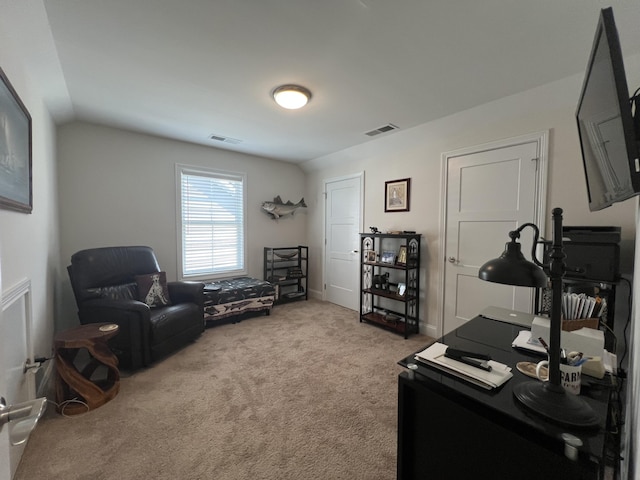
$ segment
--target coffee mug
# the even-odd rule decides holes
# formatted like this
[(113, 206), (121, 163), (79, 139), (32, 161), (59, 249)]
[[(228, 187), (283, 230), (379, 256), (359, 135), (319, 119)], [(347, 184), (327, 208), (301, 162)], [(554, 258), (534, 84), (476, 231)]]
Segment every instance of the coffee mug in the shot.
[[(561, 384), (567, 392), (576, 395), (580, 395), (581, 383), (581, 373), (582, 365), (577, 366), (561, 363), (560, 366)], [(540, 361), (536, 366), (536, 376), (543, 381), (548, 381), (548, 376), (543, 376), (541, 372), (542, 368), (546, 366), (548, 370), (549, 360)]]

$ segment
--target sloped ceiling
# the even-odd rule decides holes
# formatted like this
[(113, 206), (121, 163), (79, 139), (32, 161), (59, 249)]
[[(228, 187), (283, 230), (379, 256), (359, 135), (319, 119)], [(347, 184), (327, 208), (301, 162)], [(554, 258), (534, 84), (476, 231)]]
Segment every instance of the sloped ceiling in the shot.
[[(613, 6), (625, 56), (640, 53), (640, 2), (580, 0), (397, 0), (125, 0), (0, 0), (4, 13), (0, 26), (34, 71), (57, 122), (78, 119), (298, 163), (372, 140), (364, 133), (390, 123), (404, 129), (584, 71), (601, 7)], [(269, 92), (283, 83), (300, 83), (314, 93), (309, 106), (297, 111), (284, 111), (273, 102)], [(210, 140), (211, 135), (230, 138), (233, 143)]]

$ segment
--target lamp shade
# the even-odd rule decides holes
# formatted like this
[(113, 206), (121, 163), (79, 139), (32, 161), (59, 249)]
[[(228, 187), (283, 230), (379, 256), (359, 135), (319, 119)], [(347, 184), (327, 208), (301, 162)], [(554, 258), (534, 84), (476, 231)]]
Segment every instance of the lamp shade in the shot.
[(311, 92), (304, 87), (297, 85), (284, 85), (277, 88), (273, 91), (272, 95), (277, 104), (286, 109), (298, 109), (306, 105), (311, 97)]
[(527, 260), (521, 252), (521, 244), (514, 241), (506, 243), (505, 250), (500, 257), (489, 261), (482, 265), (479, 270), (479, 278), (483, 280), (498, 283), (517, 286), (534, 287), (543, 287), (547, 286), (547, 277), (542, 268)]

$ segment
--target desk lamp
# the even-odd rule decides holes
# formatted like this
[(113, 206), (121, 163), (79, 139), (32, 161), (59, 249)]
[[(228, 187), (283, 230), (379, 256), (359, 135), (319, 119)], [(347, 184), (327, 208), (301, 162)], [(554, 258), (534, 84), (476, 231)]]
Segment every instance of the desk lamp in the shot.
[[(497, 283), (517, 286), (538, 287), (547, 287), (547, 271), (551, 281), (552, 292), (551, 307), (549, 353), (549, 382), (531, 381), (524, 382), (514, 386), (514, 396), (527, 408), (546, 418), (570, 427), (596, 427), (601, 422), (598, 416), (583, 398), (567, 393), (562, 386), (560, 373), (561, 329), (562, 279), (566, 271), (562, 238), (562, 208), (556, 208), (552, 210), (553, 220), (553, 238), (549, 265), (544, 265), (536, 257), (535, 250), (539, 240), (539, 229), (535, 224), (525, 223), (516, 230), (509, 233), (511, 240), (500, 257), (489, 261), (480, 267), (479, 274), (480, 279)], [(531, 256), (535, 263), (527, 261), (521, 251), (521, 244), (517, 242), (521, 232), (526, 226), (534, 229), (534, 239)]]

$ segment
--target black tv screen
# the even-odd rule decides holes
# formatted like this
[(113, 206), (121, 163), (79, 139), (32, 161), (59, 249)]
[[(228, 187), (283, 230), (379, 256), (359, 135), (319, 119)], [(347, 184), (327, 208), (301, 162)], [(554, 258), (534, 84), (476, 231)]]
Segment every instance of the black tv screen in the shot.
[(638, 156), (638, 139), (635, 131), (631, 106), (618, 34), (611, 8), (602, 9), (576, 113), (589, 200), (590, 211), (600, 210), (620, 201), (625, 200), (640, 193), (640, 166)]

